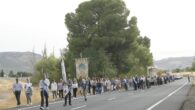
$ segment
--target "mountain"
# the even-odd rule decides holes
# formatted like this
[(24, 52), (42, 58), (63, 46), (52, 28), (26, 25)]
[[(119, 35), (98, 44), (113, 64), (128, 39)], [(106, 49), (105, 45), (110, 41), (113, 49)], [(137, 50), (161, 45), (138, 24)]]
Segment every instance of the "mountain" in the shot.
[(0, 70), (3, 69), (5, 73), (9, 73), (12, 70), (14, 73), (19, 72), (28, 72), (32, 73), (33, 71), (33, 64), (34, 64), (42, 58), (42, 56), (38, 54), (30, 52), (0, 52)]
[[(0, 52), (0, 70), (2, 69), (5, 71), (3, 72), (9, 73), (11, 70), (15, 72), (13, 73), (20, 72), (28, 72), (32, 73), (33, 71), (33, 63), (36, 63), (43, 57), (39, 54), (38, 54), (30, 52)], [(168, 58), (160, 60), (154, 61), (154, 65), (158, 68), (166, 70), (170, 70), (178, 68), (182, 68), (191, 67), (192, 62), (195, 61), (195, 56), (191, 56), (193, 57), (176, 57)]]
[(166, 70), (172, 70), (178, 68), (182, 68), (191, 67), (193, 61), (195, 61), (195, 56), (191, 56), (193, 57), (176, 57), (168, 58), (160, 60), (154, 62), (154, 65), (158, 68)]

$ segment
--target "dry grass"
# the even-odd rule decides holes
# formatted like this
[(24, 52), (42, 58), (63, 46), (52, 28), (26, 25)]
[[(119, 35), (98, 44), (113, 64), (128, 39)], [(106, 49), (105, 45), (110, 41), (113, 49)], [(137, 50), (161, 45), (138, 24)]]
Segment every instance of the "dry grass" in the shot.
[[(195, 72), (181, 72), (178, 74), (185, 76), (191, 75), (189, 76), (194, 77), (195, 77)], [(177, 73), (176, 72), (176, 74), (177, 74)]]
[[(15, 79), (0, 79), (0, 109), (4, 109), (12, 107), (15, 107), (16, 105), (16, 100), (14, 95), (12, 91), (12, 86), (15, 81)], [(40, 92), (38, 88), (39, 87), (33, 87), (33, 91), (32, 102), (33, 104), (41, 102), (40, 101)], [(23, 88), (21, 95), (21, 105), (26, 105), (26, 98), (25, 93)], [(24, 85), (25, 81), (21, 81), (23, 85), (24, 88)]]

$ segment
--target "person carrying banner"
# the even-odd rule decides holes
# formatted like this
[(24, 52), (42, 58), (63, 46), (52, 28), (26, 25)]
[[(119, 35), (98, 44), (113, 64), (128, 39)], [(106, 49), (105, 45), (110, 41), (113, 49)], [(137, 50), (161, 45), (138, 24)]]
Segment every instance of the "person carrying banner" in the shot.
[(68, 80), (67, 84), (65, 81), (64, 86), (64, 92), (65, 96), (64, 101), (64, 106), (68, 105), (67, 104), (67, 100), (68, 98), (69, 102), (70, 107), (72, 105), (71, 102), (71, 94), (72, 84), (71, 80)]

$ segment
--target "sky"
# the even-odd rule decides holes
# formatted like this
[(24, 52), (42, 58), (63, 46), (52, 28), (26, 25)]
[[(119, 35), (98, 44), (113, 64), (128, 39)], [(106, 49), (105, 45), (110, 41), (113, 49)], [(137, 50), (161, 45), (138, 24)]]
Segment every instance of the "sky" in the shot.
[[(74, 11), (83, 0), (0, 0), (0, 52), (15, 51), (19, 52), (32, 51), (41, 54), (45, 44), (49, 53), (54, 52), (56, 56), (60, 56), (60, 49), (65, 48), (68, 44), (66, 39), (68, 31), (64, 23), (65, 15), (70, 12), (74, 12)], [(195, 56), (195, 49), (194, 45), (195, 37), (195, 16), (194, 11), (195, 9), (193, 0), (124, 0), (128, 9), (130, 10), (129, 20), (131, 16), (136, 16), (138, 19), (138, 27), (141, 33), (141, 36), (148, 36), (151, 40), (151, 51), (155, 60), (171, 57), (191, 56)]]

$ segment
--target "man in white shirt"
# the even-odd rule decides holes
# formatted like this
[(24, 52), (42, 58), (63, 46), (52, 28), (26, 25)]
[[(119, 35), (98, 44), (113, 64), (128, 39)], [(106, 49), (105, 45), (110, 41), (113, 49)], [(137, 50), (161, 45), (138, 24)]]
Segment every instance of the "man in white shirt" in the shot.
[(45, 99), (46, 109), (49, 109), (48, 105), (49, 106), (48, 100), (49, 94), (49, 88), (48, 88), (50, 84), (49, 78), (48, 80), (46, 76), (43, 76), (43, 77), (42, 81), (41, 79), (39, 84), (41, 96), (41, 105), (40, 109), (43, 110), (44, 108), (44, 97)]
[(18, 78), (16, 78), (16, 83), (14, 83), (12, 88), (13, 90), (13, 92), (16, 98), (17, 102), (17, 106), (20, 106), (21, 102), (20, 101), (20, 96), (22, 88), (22, 84), (18, 81)]
[(51, 84), (51, 90), (53, 95), (53, 99), (56, 100), (57, 98), (57, 84), (54, 79)]
[(61, 78), (59, 83), (58, 84), (58, 88), (57, 86), (59, 94), (59, 98), (63, 99), (64, 98), (64, 94), (63, 90), (64, 82)]

